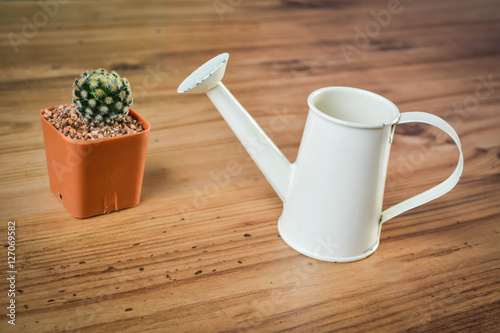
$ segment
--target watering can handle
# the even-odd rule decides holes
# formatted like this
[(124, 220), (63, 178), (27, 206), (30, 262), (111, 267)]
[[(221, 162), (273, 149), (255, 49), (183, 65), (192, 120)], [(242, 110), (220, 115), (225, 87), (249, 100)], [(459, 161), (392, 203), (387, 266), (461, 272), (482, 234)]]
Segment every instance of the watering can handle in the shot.
[(391, 207), (382, 212), (380, 223), (381, 224), (394, 217), (404, 212), (428, 202), (437, 198), (443, 195), (452, 189), (456, 185), (460, 178), (463, 170), (464, 160), (460, 141), (458, 136), (454, 129), (444, 120), (432, 114), (421, 112), (408, 112), (402, 113), (398, 123), (418, 122), (432, 125), (440, 129), (449, 135), (453, 139), (459, 150), (459, 160), (456, 168), (449, 178), (438, 185), (428, 190)]

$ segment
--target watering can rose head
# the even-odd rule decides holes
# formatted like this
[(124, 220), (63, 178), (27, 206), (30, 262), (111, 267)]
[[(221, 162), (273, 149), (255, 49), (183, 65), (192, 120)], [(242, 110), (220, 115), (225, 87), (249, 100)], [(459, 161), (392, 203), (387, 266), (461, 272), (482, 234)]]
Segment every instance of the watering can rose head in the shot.
[(125, 117), (128, 113), (133, 101), (131, 93), (130, 85), (127, 79), (122, 77), (113, 71), (109, 73), (104, 69), (96, 69), (98, 70), (84, 72), (80, 77), (75, 80), (73, 88), (73, 102), (76, 106), (76, 109), (87, 123), (101, 125), (111, 124)]

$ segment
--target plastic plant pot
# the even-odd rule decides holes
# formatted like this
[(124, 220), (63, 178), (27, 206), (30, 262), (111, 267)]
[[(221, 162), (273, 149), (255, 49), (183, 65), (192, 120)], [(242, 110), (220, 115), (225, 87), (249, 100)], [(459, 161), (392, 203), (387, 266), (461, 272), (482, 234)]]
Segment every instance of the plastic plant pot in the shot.
[(77, 218), (84, 218), (107, 213), (134, 206), (139, 205), (143, 178), (150, 124), (132, 110), (129, 111), (131, 115), (141, 121), (145, 130), (139, 133), (130, 134), (111, 138), (106, 138), (94, 141), (74, 140), (65, 136), (43, 117), (44, 112), (56, 109), (58, 106), (42, 109), (40, 114), (41, 118), (51, 191), (59, 198), (71, 215)]

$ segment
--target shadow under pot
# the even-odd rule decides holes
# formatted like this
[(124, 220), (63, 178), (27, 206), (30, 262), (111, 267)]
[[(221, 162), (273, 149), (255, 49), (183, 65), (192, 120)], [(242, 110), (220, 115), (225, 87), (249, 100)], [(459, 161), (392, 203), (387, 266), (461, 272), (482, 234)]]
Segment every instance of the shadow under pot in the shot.
[(134, 206), (139, 205), (143, 178), (150, 124), (132, 110), (128, 112), (143, 124), (144, 131), (131, 134), (92, 141), (74, 140), (67, 137), (56, 129), (43, 115), (46, 111), (51, 111), (59, 107), (56, 106), (40, 110), (48, 170), (51, 191), (60, 199), (71, 215), (77, 218), (85, 218), (110, 212)]

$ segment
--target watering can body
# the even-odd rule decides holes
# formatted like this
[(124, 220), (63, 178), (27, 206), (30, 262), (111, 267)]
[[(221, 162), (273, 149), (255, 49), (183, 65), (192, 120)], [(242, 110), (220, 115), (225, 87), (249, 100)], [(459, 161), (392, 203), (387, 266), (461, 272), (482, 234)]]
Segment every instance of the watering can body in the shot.
[(330, 121), (313, 110), (309, 111), (296, 162), (294, 163), (289, 191), (284, 201), (284, 209), (278, 225), (281, 236), (291, 247), (304, 254), (319, 259), (336, 262), (357, 260), (370, 255), (378, 246), (385, 181), (394, 126), (385, 126), (378, 128), (359, 128), (347, 126)]

